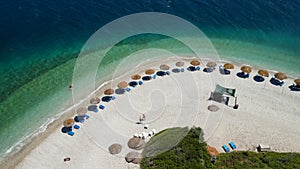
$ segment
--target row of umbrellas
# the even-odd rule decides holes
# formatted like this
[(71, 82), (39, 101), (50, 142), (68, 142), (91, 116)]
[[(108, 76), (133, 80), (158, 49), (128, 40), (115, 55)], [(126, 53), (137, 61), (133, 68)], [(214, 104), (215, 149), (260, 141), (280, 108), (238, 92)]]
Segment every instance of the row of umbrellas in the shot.
[[(282, 80), (287, 79), (287, 75), (281, 72), (277, 72), (279, 73), (274, 74), (275, 78)], [(74, 125), (75, 121), (72, 119), (68, 119), (63, 122), (64, 127), (70, 127)], [(87, 109), (82, 107), (78, 109), (77, 108), (77, 112), (78, 116), (83, 116), (87, 113)], [(252, 68), (246, 65), (241, 67), (241, 71), (248, 74), (252, 72)], [(119, 89), (124, 89), (128, 87), (128, 83), (126, 81), (122, 81), (117, 85)], [(259, 76), (269, 77), (269, 72), (266, 70), (262, 69), (258, 71)], [(223, 65), (224, 69), (234, 69), (234, 65), (230, 63), (226, 63)], [(92, 104), (96, 104), (100, 103), (100, 98), (96, 97), (90, 100), (91, 105)], [(104, 92), (105, 95), (110, 95), (114, 94), (114, 89), (106, 89)], [(154, 69), (147, 69), (145, 72), (146, 75), (152, 75), (156, 72), (155, 71)], [(167, 64), (163, 64), (159, 66), (161, 70), (169, 70), (170, 68)], [(196, 66), (200, 65), (200, 61), (198, 60), (192, 60), (190, 63), (191, 65)], [(138, 80), (142, 78), (139, 74), (135, 74), (131, 76), (131, 79), (136, 80)], [(218, 65), (214, 62), (209, 62), (205, 65), (208, 67), (215, 67)], [(185, 63), (181, 61), (177, 61), (175, 65), (178, 67), (182, 67)], [(300, 79), (295, 79), (294, 81), (296, 85), (300, 86)]]

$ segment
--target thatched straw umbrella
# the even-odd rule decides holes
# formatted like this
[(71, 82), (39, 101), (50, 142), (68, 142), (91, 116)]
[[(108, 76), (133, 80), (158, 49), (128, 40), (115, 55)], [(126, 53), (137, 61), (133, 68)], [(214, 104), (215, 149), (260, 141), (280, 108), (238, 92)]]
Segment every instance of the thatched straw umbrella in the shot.
[(230, 63), (226, 63), (222, 66), (226, 69), (234, 69), (234, 65)]
[(110, 95), (114, 94), (114, 89), (106, 89), (104, 92), (105, 95)]
[(191, 65), (196, 66), (200, 65), (200, 61), (198, 60), (192, 60), (190, 63)]
[(87, 109), (82, 107), (78, 109), (77, 108), (77, 112), (78, 116), (83, 116), (87, 113)]
[(208, 62), (206, 65), (207, 67), (212, 68), (216, 67), (218, 65), (214, 62)]
[(68, 119), (63, 122), (64, 127), (72, 127), (73, 126), (75, 121), (72, 119)]
[(112, 144), (108, 149), (111, 155), (112, 154), (117, 154), (121, 152), (122, 148), (123, 147), (119, 144)]
[(143, 154), (139, 153), (137, 155), (136, 153), (135, 159), (131, 162), (134, 164), (140, 164), (142, 160), (142, 155)]
[(250, 66), (242, 66), (241, 69), (241, 71), (248, 74), (251, 73), (252, 69)]
[(209, 111), (215, 112), (219, 110), (219, 107), (215, 105), (209, 105), (208, 108)]
[(260, 70), (259, 69), (258, 74), (265, 77), (269, 77), (269, 72), (266, 70)]
[(276, 78), (280, 80), (281, 80), (287, 79), (287, 76), (283, 73), (279, 72), (274, 75), (275, 77)]
[(140, 153), (132, 151), (130, 152), (125, 156), (125, 160), (129, 163), (134, 161), (134, 160), (138, 158), (142, 158)]
[(184, 66), (184, 62), (180, 61), (178, 61), (178, 63), (177, 61), (175, 65), (178, 67), (180, 67)]
[(208, 145), (206, 147), (209, 154), (212, 156), (215, 155), (213, 156), (218, 156), (219, 154), (219, 153), (216, 148)]
[(95, 98), (91, 98), (90, 103), (92, 104), (96, 104), (100, 103), (100, 98), (96, 97)]
[(131, 76), (131, 79), (136, 80), (142, 79), (140, 78), (142, 77), (138, 74), (135, 74)]
[(119, 83), (118, 86), (119, 88), (123, 89), (127, 87), (128, 85), (129, 84), (125, 81), (123, 81)]
[(160, 65), (160, 69), (163, 70), (169, 70), (171, 68), (167, 65), (165, 64), (161, 64), (163, 65)]
[(145, 144), (145, 141), (140, 138), (136, 137), (134, 137), (130, 139), (127, 144), (129, 148), (139, 150), (143, 148), (144, 148)]
[(145, 72), (145, 74), (150, 75), (154, 74), (155, 72), (155, 70), (151, 69), (147, 69)]
[(295, 79), (294, 81), (296, 85), (300, 86), (300, 79)]

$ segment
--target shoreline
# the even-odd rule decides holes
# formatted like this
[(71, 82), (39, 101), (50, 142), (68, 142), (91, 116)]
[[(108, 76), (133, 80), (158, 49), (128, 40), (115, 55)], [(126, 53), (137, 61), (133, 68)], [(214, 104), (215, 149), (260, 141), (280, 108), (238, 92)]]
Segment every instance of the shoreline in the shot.
[[(31, 141), (28, 144), (24, 145), (21, 149), (16, 152), (12, 152), (11, 154), (6, 157), (4, 157), (4, 162), (0, 164), (0, 168), (13, 168), (17, 166), (27, 155), (41, 143), (50, 135), (57, 130), (61, 126), (63, 121), (67, 118), (76, 114), (74, 110), (76, 107), (85, 106), (89, 104), (85, 102), (89, 100), (90, 96), (87, 96), (87, 97), (83, 99), (83, 102), (67, 111), (66, 113), (62, 114), (55, 120), (47, 125), (46, 130), (44, 131), (32, 138), (27, 139)], [(115, 79), (111, 80), (110, 80), (103, 83), (104, 84), (103, 86), (99, 86), (91, 95), (95, 94), (97, 97), (101, 97), (105, 88), (106, 87), (114, 84), (112, 84)], [(240, 70), (236, 68), (238, 68), (242, 65), (244, 65), (245, 64), (229, 61), (228, 62), (233, 63), (236, 67), (235, 66), (235, 70)], [(125, 77), (131, 72), (127, 72), (127, 73), (119, 77), (117, 77), (117, 79), (128, 78), (130, 79), (130, 77)], [(179, 59), (186, 60), (191, 60), (194, 58), (186, 57), (179, 57)], [(169, 58), (164, 62), (170, 62), (169, 60), (173, 59), (178, 60), (178, 58)], [(218, 64), (226, 62), (225, 60), (220, 60), (222, 61), (216, 61), (217, 63)], [(201, 73), (203, 73), (202, 70), (203, 70), (202, 66), (204, 66), (205, 67), (202, 62), (200, 66), (201, 66)], [(253, 66), (252, 65), (253, 70), (257, 70), (257, 67)], [(139, 68), (140, 67), (136, 67), (132, 69), (140, 69), (140, 71), (144, 71)], [(277, 71), (269, 70), (272, 74)], [(293, 77), (289, 76), (289, 79), (293, 79), (296, 77)], [(256, 73), (254, 72), (250, 74), (253, 76)], [(207, 61), (206, 59), (201, 59), (201, 61)], [(161, 61), (157, 61), (157, 63), (164, 63)], [(153, 65), (152, 61), (149, 65)], [(151, 62), (151, 59), (147, 60)], [(232, 76), (236, 76), (234, 75), (232, 74)], [(253, 80), (252, 78), (249, 80)], [(187, 67), (186, 64), (185, 67)], [(142, 65), (137, 65), (140, 66)], [(158, 66), (160, 65), (155, 65)]]

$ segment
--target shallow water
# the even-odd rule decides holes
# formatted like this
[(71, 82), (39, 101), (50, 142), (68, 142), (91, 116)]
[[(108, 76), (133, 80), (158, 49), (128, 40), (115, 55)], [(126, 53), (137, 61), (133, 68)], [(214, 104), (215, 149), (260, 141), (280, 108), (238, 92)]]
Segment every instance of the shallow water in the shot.
[[(299, 76), (300, 52), (299, 46), (300, 42), (299, 21), (300, 1), (243, 1), (233, 4), (226, 1), (217, 0), (187, 1), (142, 1), (138, 2), (124, 1), (113, 2), (109, 1), (95, 2), (91, 1), (83, 5), (76, 1), (60, 3), (56, 0), (48, 2), (33, 2), (25, 0), (21, 2), (13, 1), (1, 2), (0, 33), (1, 37), (0, 46), (0, 92), (1, 96), (0, 105), (0, 114), (2, 118), (0, 125), (0, 153), (4, 154), (7, 150), (29, 134), (39, 130), (46, 121), (50, 122), (53, 117), (72, 105), (71, 92), (67, 89), (72, 80), (73, 70), (76, 58), (83, 44), (100, 27), (116, 18), (133, 13), (152, 11), (170, 13), (186, 19), (199, 27), (211, 40), (222, 59), (229, 60), (284, 72), (295, 77)], [(101, 65), (95, 78), (97, 86), (109, 79), (106, 75), (114, 72), (114, 68), (127, 56), (136, 51), (153, 47), (159, 47), (177, 53), (187, 54), (189, 51), (173, 39), (151, 35), (129, 39), (116, 46), (108, 55)], [(142, 61), (148, 57), (140, 57)]]

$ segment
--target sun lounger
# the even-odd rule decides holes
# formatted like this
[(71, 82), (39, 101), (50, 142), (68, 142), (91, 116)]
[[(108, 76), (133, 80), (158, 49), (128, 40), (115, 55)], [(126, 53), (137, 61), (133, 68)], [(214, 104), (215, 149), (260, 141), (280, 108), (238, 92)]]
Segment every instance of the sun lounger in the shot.
[(99, 107), (102, 111), (105, 107), (104, 105), (100, 105)]
[(233, 150), (237, 148), (234, 142), (230, 142), (229, 145)]
[(200, 66), (196, 66), (195, 68), (198, 72), (200, 70)]
[(124, 89), (128, 92), (132, 90), (129, 88)]
[(230, 150), (228, 146), (224, 144), (222, 147), (226, 153), (230, 152)]
[(139, 81), (138, 84), (141, 85), (144, 83), (141, 81)]
[(183, 72), (184, 72), (184, 68), (181, 68), (180, 71)]
[(155, 79), (156, 79), (157, 75), (155, 73), (152, 78)]
[(75, 124), (74, 127), (74, 129), (79, 129), (80, 127), (80, 126)]
[(86, 114), (84, 117), (87, 119), (91, 118), (90, 117), (90, 116)]
[(68, 135), (73, 136), (75, 133), (73, 131), (69, 131), (68, 134)]

